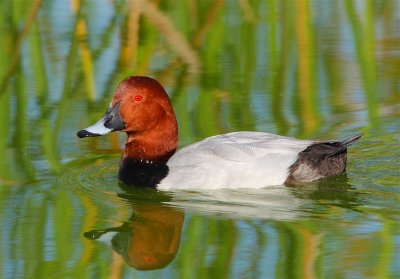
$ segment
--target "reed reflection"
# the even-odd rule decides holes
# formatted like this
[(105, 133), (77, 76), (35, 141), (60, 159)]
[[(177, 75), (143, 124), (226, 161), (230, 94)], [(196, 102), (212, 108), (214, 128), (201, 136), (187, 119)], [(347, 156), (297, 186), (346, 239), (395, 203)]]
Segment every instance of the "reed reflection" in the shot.
[[(163, 268), (172, 262), (178, 252), (181, 236), (181, 232), (184, 219), (184, 213), (176, 208), (166, 205), (159, 201), (153, 202), (145, 202), (139, 199), (141, 195), (120, 194), (121, 197), (129, 201), (132, 205), (132, 214), (130, 218), (119, 227), (115, 227), (88, 231), (83, 234), (88, 239), (103, 241), (109, 243), (114, 251), (121, 255), (126, 264), (138, 270), (150, 270)], [(156, 199), (166, 197), (156, 195)]]

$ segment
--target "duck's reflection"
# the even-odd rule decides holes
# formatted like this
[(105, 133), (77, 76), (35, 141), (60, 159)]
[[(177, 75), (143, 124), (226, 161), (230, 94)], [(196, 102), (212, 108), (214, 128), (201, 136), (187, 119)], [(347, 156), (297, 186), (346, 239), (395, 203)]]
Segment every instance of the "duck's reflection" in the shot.
[(158, 269), (167, 266), (176, 256), (179, 246), (184, 218), (184, 213), (177, 209), (158, 202), (145, 203), (136, 201), (137, 195), (120, 195), (124, 198), (129, 200), (132, 204), (133, 213), (129, 220), (119, 227), (109, 228), (101, 230), (94, 230), (83, 233), (87, 239), (110, 240), (113, 249), (120, 254), (126, 263), (135, 269), (144, 270)]
[(177, 208), (184, 208), (188, 211), (199, 213), (203, 216), (223, 216), (228, 219), (237, 219), (276, 220), (281, 221), (285, 220), (296, 221), (313, 216), (320, 216), (326, 211), (326, 207), (321, 211), (320, 204), (330, 205), (343, 208), (357, 210), (358, 206), (358, 195), (356, 191), (351, 191), (352, 187), (348, 181), (346, 174), (338, 177), (327, 180), (288, 187), (284, 186), (253, 190), (249, 189), (225, 189), (200, 192), (175, 191), (168, 194), (147, 189), (135, 189), (118, 195), (130, 204), (133, 212), (129, 220), (118, 227), (89, 231), (83, 234), (87, 238), (109, 241), (116, 252), (121, 255), (125, 262), (132, 267), (139, 270), (146, 270), (163, 268), (173, 261), (178, 251), (184, 217), (184, 213)]
[(328, 201), (336, 206), (348, 209), (357, 210), (360, 204), (359, 199), (359, 194), (351, 184), (348, 178), (346, 173), (338, 176), (325, 179), (308, 183), (299, 184), (293, 185), (286, 185), (297, 191), (291, 192), (298, 198), (307, 199), (315, 201), (323, 200)]

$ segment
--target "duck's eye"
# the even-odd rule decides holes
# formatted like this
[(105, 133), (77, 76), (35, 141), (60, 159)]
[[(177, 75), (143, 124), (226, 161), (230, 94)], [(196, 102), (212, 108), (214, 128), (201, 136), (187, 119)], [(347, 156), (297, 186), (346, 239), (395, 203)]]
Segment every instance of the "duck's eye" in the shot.
[(142, 100), (143, 98), (143, 96), (141, 95), (136, 95), (134, 98), (134, 100), (138, 102)]

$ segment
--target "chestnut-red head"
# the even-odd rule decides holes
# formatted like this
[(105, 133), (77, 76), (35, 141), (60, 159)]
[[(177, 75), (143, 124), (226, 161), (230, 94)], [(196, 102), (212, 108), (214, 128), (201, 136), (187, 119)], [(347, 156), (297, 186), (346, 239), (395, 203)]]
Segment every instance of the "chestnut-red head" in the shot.
[(123, 131), (127, 133), (128, 138), (124, 154), (124, 158), (130, 158), (140, 160), (167, 160), (175, 150), (177, 145), (178, 135), (176, 118), (168, 96), (163, 87), (155, 80), (149, 77), (139, 76), (130, 76), (121, 82), (117, 88), (111, 103), (105, 114), (96, 124), (78, 132), (78, 137), (99, 136), (114, 131)]

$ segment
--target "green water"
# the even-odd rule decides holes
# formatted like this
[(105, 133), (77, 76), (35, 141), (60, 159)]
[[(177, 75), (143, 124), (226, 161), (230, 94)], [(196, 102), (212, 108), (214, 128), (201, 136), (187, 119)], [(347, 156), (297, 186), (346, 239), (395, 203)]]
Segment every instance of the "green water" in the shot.
[[(162, 1), (158, 4), (144, 1), (63, 1), (18, 0), (0, 2), (0, 256), (1, 278), (400, 278), (400, 3), (395, 0), (291, 1)], [(282, 185), (258, 190), (178, 191), (162, 192), (140, 189), (127, 189), (118, 182), (116, 175), (125, 135), (114, 133), (100, 138), (78, 139), (75, 132), (93, 123), (104, 113), (116, 85), (127, 75), (150, 75), (166, 86), (178, 117), (181, 147), (211, 135), (240, 130), (257, 130), (302, 138), (341, 139), (365, 131), (363, 138), (350, 149), (347, 175), (291, 188)]]

